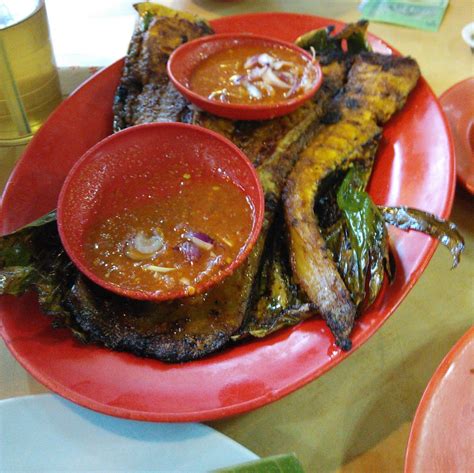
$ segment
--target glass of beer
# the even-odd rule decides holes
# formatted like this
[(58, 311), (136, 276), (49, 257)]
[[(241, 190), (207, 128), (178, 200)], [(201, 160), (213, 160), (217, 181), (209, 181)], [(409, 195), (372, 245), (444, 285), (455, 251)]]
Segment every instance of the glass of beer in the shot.
[(58, 76), (52, 49), (44, 0), (0, 0), (0, 186), (5, 179), (6, 167), (11, 167), (12, 156), (20, 155), (18, 147), (26, 145), (34, 133), (46, 119), (51, 112), (61, 102), (61, 95)]

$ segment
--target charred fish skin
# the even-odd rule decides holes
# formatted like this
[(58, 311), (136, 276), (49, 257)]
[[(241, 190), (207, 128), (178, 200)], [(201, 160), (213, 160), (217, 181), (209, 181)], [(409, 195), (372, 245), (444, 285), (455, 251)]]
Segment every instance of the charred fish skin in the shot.
[(322, 181), (332, 172), (347, 168), (355, 161), (367, 161), (373, 159), (381, 132), (381, 126), (398, 110), (402, 108), (411, 90), (415, 87), (420, 74), (418, 66), (413, 59), (369, 53), (362, 53), (356, 57), (350, 70), (347, 83), (336, 104), (335, 120), (328, 120), (331, 124), (323, 125), (309, 146), (305, 149), (288, 179), (284, 193), (285, 215), (289, 234), (292, 269), (297, 280), (311, 301), (315, 304), (336, 338), (336, 342), (344, 351), (351, 347), (350, 336), (356, 315), (356, 307), (339, 273), (318, 226), (318, 220), (314, 211), (315, 199)]
[(274, 221), (269, 230), (262, 256), (262, 263), (254, 284), (255, 291), (253, 300), (249, 308), (247, 318), (237, 334), (231, 338), (235, 341), (251, 336), (261, 338), (276, 331), (285, 326), (294, 325), (314, 315), (316, 309), (314, 304), (308, 302), (293, 279), (290, 266), (286, 231), (284, 223), (282, 204), (280, 200)]
[(240, 275), (233, 275), (234, 281), (227, 288), (216, 293), (209, 293), (198, 301), (185, 300), (175, 303), (174, 302), (158, 304), (142, 301), (136, 301), (117, 296), (106, 292), (83, 277), (79, 274), (67, 297), (67, 305), (77, 323), (87, 338), (87, 342), (103, 345), (113, 350), (130, 352), (138, 356), (152, 358), (171, 363), (176, 363), (198, 359), (223, 347), (229, 340), (230, 334), (236, 331), (241, 322), (234, 314), (243, 310), (237, 306), (239, 302), (232, 298), (234, 290), (238, 290), (242, 281)]
[(139, 18), (133, 34), (125, 62), (121, 79), (115, 95), (113, 108), (114, 116), (113, 130), (115, 132), (133, 125), (154, 122), (182, 121), (189, 112), (189, 103), (177, 92), (168, 79), (166, 68), (167, 61), (170, 55), (177, 47), (186, 42), (206, 35), (213, 34), (213, 30), (207, 22), (191, 15), (169, 9), (160, 5), (144, 2), (135, 6), (139, 13)]

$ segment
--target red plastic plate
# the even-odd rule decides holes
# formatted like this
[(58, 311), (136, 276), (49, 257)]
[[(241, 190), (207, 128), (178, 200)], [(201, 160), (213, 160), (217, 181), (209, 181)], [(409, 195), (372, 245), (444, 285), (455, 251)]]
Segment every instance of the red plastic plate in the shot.
[(444, 92), (439, 99), (442, 107), (447, 117), (454, 140), (456, 163), (456, 170), (458, 179), (467, 191), (474, 195), (474, 77), (471, 77), (457, 83)]
[(474, 436), (473, 423), (474, 419), (473, 402), (474, 372), (474, 328), (471, 328), (454, 346), (440, 364), (430, 381), (422, 397), (414, 418), (407, 447), (405, 466), (405, 473), (444, 472), (465, 472), (472, 471)]
[[(324, 321), (314, 318), (292, 328), (282, 330), (272, 336), (234, 346), (201, 360), (179, 365), (171, 365), (125, 353), (114, 352), (98, 346), (80, 344), (67, 330), (51, 328), (49, 319), (40, 313), (35, 294), (18, 298), (7, 296), (0, 298), (0, 332), (13, 355), (36, 379), (55, 392), (79, 404), (107, 414), (135, 419), (159, 421), (203, 421), (241, 413), (275, 401), (321, 375), (350, 355), (336, 347)], [(93, 77), (64, 102), (35, 136), (15, 170), (6, 189), (0, 210), (1, 231), (5, 233), (29, 222), (55, 207), (60, 188), (69, 169), (86, 150), (111, 132), (113, 96), (121, 73), (122, 60)], [(447, 217), (451, 209), (455, 180), (452, 144), (440, 106), (428, 85), (422, 78), (402, 111), (386, 125), (372, 180), (371, 193), (377, 203), (410, 205)], [(393, 249), (397, 258), (396, 280), (380, 296), (374, 305), (357, 321), (353, 334), (353, 351), (372, 336), (397, 307), (420, 276), (436, 248), (436, 241), (420, 234), (395, 231), (391, 233)], [(293, 42), (303, 32), (338, 22), (329, 19), (297, 14), (273, 13), (225, 17), (211, 22), (217, 32), (247, 32), (267, 35)], [(381, 41), (373, 38), (376, 49), (387, 48)]]

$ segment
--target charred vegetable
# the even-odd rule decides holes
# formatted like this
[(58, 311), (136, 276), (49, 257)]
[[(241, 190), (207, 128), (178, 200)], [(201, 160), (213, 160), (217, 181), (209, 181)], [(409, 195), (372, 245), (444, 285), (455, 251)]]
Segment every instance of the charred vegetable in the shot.
[(77, 270), (68, 257), (61, 244), (57, 231), (55, 210), (13, 233), (0, 238), (0, 294), (10, 294), (18, 296), (33, 288), (37, 292), (40, 305), (43, 312), (53, 317), (53, 326), (68, 326), (79, 338), (83, 339), (82, 335), (66, 306), (66, 296)]
[[(379, 210), (366, 192), (364, 192), (366, 182), (364, 178), (366, 173), (363, 168), (355, 166), (348, 172), (337, 193), (337, 205), (342, 214), (340, 219), (329, 228), (324, 231), (325, 240), (340, 273), (355, 305), (359, 307), (364, 301), (369, 305), (374, 301), (383, 283), (385, 270), (390, 277), (391, 275), (389, 260), (388, 237), (384, 220)], [(366, 302), (366, 291), (367, 286), (369, 290), (369, 297)]]
[(458, 265), (464, 246), (464, 241), (455, 224), (441, 219), (421, 210), (404, 207), (377, 207), (365, 190), (367, 179), (366, 169), (356, 165), (346, 175), (337, 193), (337, 205), (341, 217), (331, 226), (323, 230), (325, 240), (340, 273), (357, 307), (371, 304), (380, 292), (386, 273), (391, 279), (392, 273), (389, 255), (389, 244), (386, 224), (393, 225), (407, 231), (412, 230), (421, 232), (438, 239), (438, 241), (448, 248), (453, 258), (453, 268)]

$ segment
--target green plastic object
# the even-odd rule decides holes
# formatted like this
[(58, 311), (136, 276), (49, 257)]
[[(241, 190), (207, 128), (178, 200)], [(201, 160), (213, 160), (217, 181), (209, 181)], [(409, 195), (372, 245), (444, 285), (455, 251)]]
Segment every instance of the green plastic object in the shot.
[(294, 453), (277, 455), (253, 461), (230, 467), (215, 470), (211, 473), (304, 473), (303, 467)]

